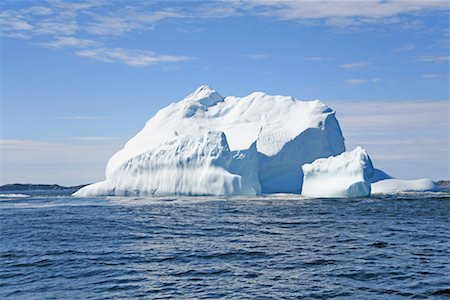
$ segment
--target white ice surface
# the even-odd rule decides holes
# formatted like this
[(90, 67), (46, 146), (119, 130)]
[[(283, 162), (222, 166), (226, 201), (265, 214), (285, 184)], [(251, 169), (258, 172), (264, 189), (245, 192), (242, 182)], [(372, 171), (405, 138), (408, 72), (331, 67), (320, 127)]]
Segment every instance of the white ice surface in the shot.
[(417, 192), (432, 191), (436, 191), (437, 188), (435, 183), (430, 179), (403, 180), (399, 179), (387, 179), (381, 180), (376, 182), (371, 185), (373, 195), (374, 194), (392, 194), (404, 192)]
[(304, 164), (302, 167), (304, 174), (303, 186), (302, 191), (302, 195), (310, 197), (364, 197), (370, 195), (370, 180), (374, 173), (373, 165), (367, 153), (364, 149), (358, 147), (350, 152), (345, 152), (339, 155), (332, 157), (318, 159), (310, 164)]

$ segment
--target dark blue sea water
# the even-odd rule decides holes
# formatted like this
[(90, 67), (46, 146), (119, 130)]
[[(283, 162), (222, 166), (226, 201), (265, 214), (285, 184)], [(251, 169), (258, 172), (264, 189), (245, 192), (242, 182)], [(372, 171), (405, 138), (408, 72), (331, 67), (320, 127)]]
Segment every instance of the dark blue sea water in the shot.
[(0, 198), (0, 299), (119, 299), (140, 298), (153, 299), (168, 298), (289, 299), (301, 297), (312, 298), (353, 298), (362, 299), (441, 298), (450, 296), (450, 194), (442, 192), (375, 197), (362, 199), (307, 199), (294, 195), (283, 195), (249, 198), (99, 198), (79, 199), (68, 196), (35, 196), (22, 198), (6, 197)]

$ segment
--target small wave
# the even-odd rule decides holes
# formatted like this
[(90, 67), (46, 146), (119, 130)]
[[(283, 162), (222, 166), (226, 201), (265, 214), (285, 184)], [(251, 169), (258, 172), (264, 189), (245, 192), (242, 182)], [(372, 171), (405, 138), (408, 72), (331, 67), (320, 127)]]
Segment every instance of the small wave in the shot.
[(443, 289), (437, 290), (432, 293), (432, 295), (446, 296), (450, 296), (450, 288), (446, 288), (448, 289)]
[(384, 248), (388, 246), (388, 243), (380, 241), (376, 242), (375, 242), (370, 245), (377, 248)]
[(9, 194), (0, 194), (0, 198), (20, 198), (31, 197), (30, 195), (24, 194), (16, 194), (13, 193)]

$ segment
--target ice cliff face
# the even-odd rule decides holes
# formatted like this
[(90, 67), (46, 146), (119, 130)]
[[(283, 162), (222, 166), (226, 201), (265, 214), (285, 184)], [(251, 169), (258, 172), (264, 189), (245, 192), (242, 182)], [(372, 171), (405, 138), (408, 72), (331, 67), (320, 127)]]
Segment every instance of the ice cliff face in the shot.
[(257, 92), (241, 98), (235, 97), (224, 97), (208, 86), (202, 86), (178, 103), (172, 104), (161, 110), (146, 123), (145, 127), (109, 160), (106, 171), (106, 180), (86, 187), (77, 192), (76, 196), (109, 195), (151, 195), (174, 194), (200, 195), (250, 194), (281, 192), (300, 192), (303, 178), (301, 165), (312, 162), (318, 158), (332, 156), (342, 153), (345, 149), (343, 136), (333, 111), (320, 101), (301, 101), (285, 96), (272, 96)]

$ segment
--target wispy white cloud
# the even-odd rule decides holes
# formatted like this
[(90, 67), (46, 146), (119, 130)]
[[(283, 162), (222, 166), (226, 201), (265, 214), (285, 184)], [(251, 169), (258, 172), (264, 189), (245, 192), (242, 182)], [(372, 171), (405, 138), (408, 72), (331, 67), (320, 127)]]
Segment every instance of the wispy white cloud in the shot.
[(107, 2), (108, 1), (102, 0), (82, 0), (74, 2), (75, 1), (54, 0), (49, 1), (49, 2), (52, 7), (56, 9), (57, 8), (66, 12), (75, 12), (85, 10), (92, 8), (105, 6)]
[(32, 28), (34, 27), (25, 21), (17, 20), (13, 21), (11, 21), (11, 22), (7, 24), (13, 29), (23, 31), (34, 29)]
[(372, 1), (368, 0), (358, 1), (346, 1), (324, 0), (320, 1), (302, 0), (295, 1), (289, 0), (254, 0), (250, 1), (238, 0), (228, 0), (209, 2), (194, 2), (187, 6), (180, 2), (166, 2), (162, 6), (154, 3), (142, 2), (130, 2), (125, 5), (106, 1), (79, 1), (75, 2), (54, 0), (19, 9), (7, 9), (7, 4), (0, 15), (3, 22), (3, 32), (11, 34), (18, 30), (27, 30), (33, 34), (48, 35), (75, 34), (84, 33), (111, 37), (121, 35), (133, 31), (141, 31), (152, 30), (155, 24), (167, 19), (180, 18), (190, 19), (199, 18), (221, 18), (235, 16), (255, 15), (284, 20), (294, 20), (303, 24), (327, 24), (333, 26), (348, 26), (352, 24), (386, 22), (387, 17), (399, 21), (399, 16), (427, 11), (448, 10), (448, 4), (446, 0), (425, 1), (405, 1), (401, 0), (381, 1)]
[(63, 35), (67, 36), (76, 34), (80, 30), (80, 26), (74, 21), (65, 20), (65, 19), (58, 20), (54, 19), (56, 20), (46, 21), (40, 22), (35, 25), (32, 34), (38, 35), (59, 36)]
[(401, 0), (383, 1), (337, 1), (331, 0), (317, 1), (301, 0), (297, 1), (287, 0), (260, 0), (244, 1), (238, 1), (243, 8), (256, 14), (275, 17), (286, 20), (308, 20), (321, 19), (326, 20), (329, 25), (347, 26), (357, 23), (368, 23), (385, 22), (385, 19), (395, 17), (406, 14), (416, 13), (428, 10), (448, 10), (448, 2), (444, 0), (432, 1), (405, 1)]
[(42, 43), (41, 45), (45, 47), (53, 48), (57, 48), (72, 47), (81, 48), (100, 45), (100, 43), (92, 40), (86, 39), (79, 39), (74, 37), (70, 37), (65, 36), (61, 37), (57, 37), (53, 40), (49, 42)]
[(118, 62), (123, 63), (130, 66), (139, 67), (145, 67), (151, 65), (160, 63), (173, 62), (181, 62), (188, 61), (194, 58), (186, 56), (162, 55), (158, 55), (153, 52), (149, 51), (145, 51), (129, 49), (119, 48), (96, 48), (94, 49), (88, 49), (75, 52), (76, 55), (83, 57), (90, 58), (104, 62), (110, 63), (114, 63)]
[(33, 30), (34, 26), (25, 18), (19, 14), (14, 12), (8, 11), (0, 11), (0, 34), (5, 36), (16, 37), (28, 37), (27, 32)]
[(431, 73), (429, 74), (425, 74), (421, 75), (421, 78), (428, 79), (437, 79), (448, 78), (448, 74), (441, 74), (435, 73)]
[(5, 8), (1, 15), (6, 31), (23, 30), (34, 30), (33, 34), (59, 35), (63, 32), (71, 34), (84, 32), (90, 34), (106, 36), (117, 36), (133, 31), (140, 31), (151, 30), (156, 23), (171, 18), (221, 18), (235, 16), (256, 15), (285, 20), (293, 20), (307, 24), (321, 24), (313, 20), (326, 20), (325, 24), (336, 26), (346, 26), (357, 23), (367, 23), (386, 22), (385, 18), (392, 18), (407, 14), (417, 13), (429, 10), (448, 10), (448, 4), (446, 0), (424, 1), (405, 1), (401, 0), (381, 1), (346, 1), (324, 0), (320, 1), (300, 0), (296, 1), (288, 0), (254, 0), (250, 1), (238, 0), (224, 0), (211, 2), (194, 2), (187, 6), (179, 2), (164, 3), (163, 8), (153, 3), (139, 2), (130, 2), (125, 5), (104, 1), (53, 1), (15, 10)]
[(153, 25), (158, 22), (168, 18), (181, 18), (185, 17), (182, 13), (168, 10), (164, 11), (148, 12), (144, 12), (138, 8), (129, 6), (124, 10), (119, 13), (107, 15), (97, 14), (92, 14), (92, 21), (84, 29), (89, 33), (97, 35), (104, 35), (111, 36), (122, 35), (128, 32), (139, 30), (149, 30), (153, 29)]
[[(155, 24), (170, 19), (209, 19), (240, 16), (259, 16), (281, 20), (293, 20), (301, 24), (316, 25), (345, 26), (383, 22), (399, 22), (401, 16), (429, 11), (449, 10), (447, 1), (404, 1), (400, 0), (382, 1), (341, 1), (327, 0), (319, 1), (301, 0), (297, 1), (287, 0), (228, 0), (209, 2), (193, 2), (189, 5), (179, 2), (154, 2), (136, 1), (121, 3), (99, 0), (72, 1), (53, 0), (46, 2), (32, 2), (29, 7), (17, 9), (8, 9), (8, 3), (2, 5), (0, 16), (0, 31), (2, 35), (17, 38), (36, 40), (36, 44), (46, 44), (50, 47), (66, 49), (84, 47), (91, 41), (97, 41), (97, 48), (76, 53), (83, 57), (95, 57), (102, 61), (112, 61), (123, 62), (131, 66), (144, 66), (151, 65), (156, 61), (174, 62), (188, 60), (186, 56), (162, 55), (146, 53), (135, 54), (141, 49), (136, 49), (134, 53), (127, 55), (120, 54), (118, 48), (108, 45), (111, 39), (133, 32), (142, 32), (154, 29)], [(421, 61), (449, 61), (441, 57), (423, 57)], [(304, 60), (318, 61), (331, 60), (328, 58), (311, 57)]]
[(25, 8), (20, 11), (24, 14), (29, 14), (38, 16), (42, 16), (49, 15), (53, 13), (53, 11), (51, 8), (43, 6), (30, 6), (32, 7)]
[(450, 56), (446, 55), (430, 55), (428, 56), (424, 56), (416, 58), (416, 61), (425, 62), (435, 62), (439, 63), (446, 62), (450, 61)]
[(340, 67), (346, 69), (355, 69), (362, 68), (366, 67), (370, 65), (370, 63), (366, 61), (361, 61), (357, 62), (349, 63), (345, 64), (341, 64)]
[[(167, 63), (191, 60), (190, 56), (160, 55), (150, 51), (116, 48), (107, 46), (109, 39), (131, 32), (152, 30), (154, 24), (168, 18), (181, 18), (185, 16), (176, 9), (155, 10), (152, 3), (132, 3), (125, 5), (119, 5), (104, 1), (81, 1), (73, 2), (54, 0), (41, 5), (18, 9), (5, 9), (0, 12), (0, 31), (2, 35), (10, 37), (36, 40), (38, 44), (49, 48), (73, 50), (77, 56), (91, 58), (105, 62), (120, 62), (135, 67), (143, 67), (163, 62)], [(76, 48), (87, 48), (91, 49), (80, 50)], [(98, 36), (102, 37), (101, 42)]]
[(208, 18), (221, 18), (233, 16), (238, 16), (243, 15), (243, 12), (239, 10), (239, 6), (240, 6), (238, 2), (228, 1), (211, 1), (204, 3), (198, 7), (197, 13), (199, 17)]
[(309, 19), (332, 18), (352, 18), (356, 17), (373, 18), (378, 19), (395, 16), (401, 14), (417, 12), (430, 9), (439, 9), (443, 10), (448, 9), (448, 5), (447, 1), (404, 1), (400, 0), (388, 1), (335, 1), (331, 0), (317, 1), (309, 1), (273, 0), (269, 1), (265, 0), (254, 0), (250, 2), (256, 6), (260, 6), (273, 9), (267, 12), (285, 19)]
[(405, 52), (414, 50), (417, 47), (413, 44), (406, 44), (401, 46), (400, 46), (393, 49), (393, 51), (400, 52)]
[(333, 57), (318, 56), (314, 56), (312, 57), (304, 57), (303, 60), (308, 61), (315, 61), (319, 62), (326, 61), (330, 61), (334, 59)]
[(252, 54), (248, 55), (248, 58), (252, 60), (263, 60), (268, 58), (268, 55), (266, 54), (260, 54), (256, 53), (258, 54)]
[(359, 79), (353, 78), (355, 79), (348, 79), (344, 81), (346, 83), (344, 84), (351, 85), (359, 85), (364, 84), (368, 82), (366, 79)]

